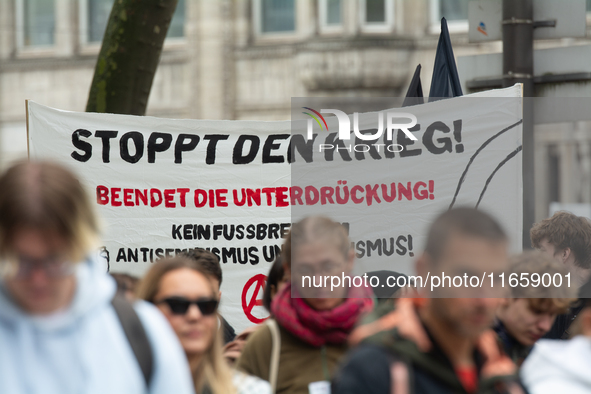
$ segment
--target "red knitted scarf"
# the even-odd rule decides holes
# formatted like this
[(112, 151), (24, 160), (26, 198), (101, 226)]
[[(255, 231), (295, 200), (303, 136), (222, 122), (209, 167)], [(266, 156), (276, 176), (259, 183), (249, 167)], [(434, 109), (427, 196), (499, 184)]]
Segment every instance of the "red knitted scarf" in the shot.
[(272, 301), (271, 310), (278, 323), (285, 329), (303, 341), (313, 346), (318, 347), (328, 344), (340, 344), (345, 343), (355, 324), (362, 315), (372, 310), (373, 302), (371, 289), (363, 287), (353, 287), (349, 289), (347, 298), (338, 306), (330, 310), (317, 311), (307, 304), (304, 298), (291, 298), (291, 284), (289, 284), (277, 294)]

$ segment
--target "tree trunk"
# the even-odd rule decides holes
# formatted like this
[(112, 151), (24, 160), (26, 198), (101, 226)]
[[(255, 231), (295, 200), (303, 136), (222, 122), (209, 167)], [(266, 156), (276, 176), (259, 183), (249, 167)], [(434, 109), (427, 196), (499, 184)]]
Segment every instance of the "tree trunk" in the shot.
[(178, 0), (115, 0), (104, 36), (89, 94), (86, 111), (91, 112), (144, 115), (153, 80), (159, 61), (164, 41)]

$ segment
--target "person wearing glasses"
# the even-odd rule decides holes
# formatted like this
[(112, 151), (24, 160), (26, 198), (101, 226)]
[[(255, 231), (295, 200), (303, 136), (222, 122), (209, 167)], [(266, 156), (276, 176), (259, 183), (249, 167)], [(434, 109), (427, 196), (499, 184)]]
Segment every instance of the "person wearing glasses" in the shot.
[[(98, 222), (84, 188), (72, 173), (59, 165), (47, 162), (21, 162), (8, 169), (0, 178), (0, 393), (61, 393), (152, 393), (193, 393), (190, 372), (178, 340), (165, 320), (155, 307), (145, 302), (131, 304), (115, 302), (116, 284), (106, 272), (97, 254), (92, 252), (98, 244)], [(123, 322), (131, 322), (132, 326), (139, 329), (145, 340), (143, 358), (133, 348)], [(129, 308), (124, 313), (120, 305), (125, 305)]]
[[(155, 263), (140, 282), (137, 291), (138, 297), (156, 305), (164, 315), (176, 333), (184, 350), (192, 372), (196, 393), (217, 393), (264, 394), (270, 393), (270, 387), (267, 382), (230, 369), (222, 354), (222, 341), (223, 333), (218, 328), (218, 293), (206, 268), (200, 262), (186, 256), (179, 255), (173, 258), (161, 260)], [(211, 258), (205, 254), (212, 252), (203, 251), (200, 258)]]
[[(223, 276), (222, 270), (219, 259), (216, 255), (202, 248), (192, 248), (179, 254), (182, 256), (193, 259), (202, 266), (208, 277), (211, 281), (214, 287), (214, 291), (220, 300), (222, 296), (221, 287)], [(231, 342), (237, 337), (234, 329), (222, 315), (218, 313), (218, 327), (223, 333), (223, 345), (227, 344)]]

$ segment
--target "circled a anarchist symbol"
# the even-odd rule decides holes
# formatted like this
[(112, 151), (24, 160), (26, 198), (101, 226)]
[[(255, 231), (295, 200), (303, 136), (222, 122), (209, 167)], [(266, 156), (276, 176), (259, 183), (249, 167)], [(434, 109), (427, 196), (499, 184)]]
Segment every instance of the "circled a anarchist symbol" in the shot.
[[(262, 297), (267, 277), (263, 274), (257, 274), (248, 280), (243, 289), (242, 296), (242, 307), (245, 314), (248, 319), (252, 322), (258, 324), (264, 322), (267, 318), (258, 318), (253, 315), (252, 311), (255, 306), (263, 306)], [(249, 299), (248, 297), (248, 291), (253, 287), (255, 287)], [(261, 298), (257, 298), (260, 294)]]

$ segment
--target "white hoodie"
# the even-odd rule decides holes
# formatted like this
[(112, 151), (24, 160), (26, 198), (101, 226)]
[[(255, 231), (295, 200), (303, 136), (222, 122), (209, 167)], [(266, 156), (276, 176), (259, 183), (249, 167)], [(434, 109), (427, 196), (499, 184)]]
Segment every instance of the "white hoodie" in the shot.
[(83, 394), (145, 394), (192, 394), (194, 390), (186, 358), (174, 333), (162, 314), (153, 306), (143, 301), (137, 302), (134, 307), (145, 329), (152, 346), (154, 364), (150, 390), (148, 391), (139, 365), (111, 304), (116, 288), (114, 280), (105, 272), (101, 264), (93, 258), (76, 267), (76, 291), (72, 303), (66, 310), (43, 317), (25, 314), (11, 300), (1, 280), (0, 283), (0, 393), (5, 394)]
[(591, 394), (591, 338), (583, 336), (578, 336), (570, 340), (541, 340), (536, 343), (532, 352), (525, 361), (521, 369), (521, 377), (523, 382), (530, 394), (553, 394), (557, 393), (580, 394)]

